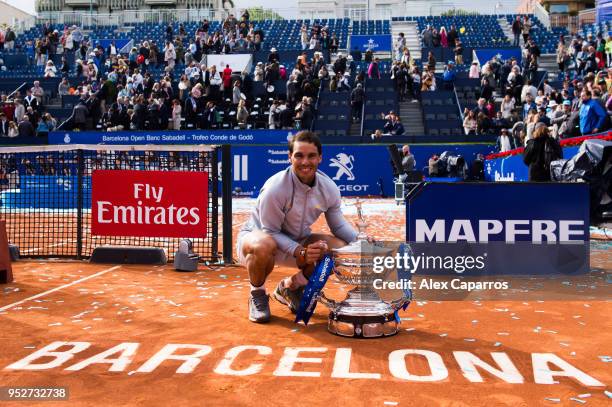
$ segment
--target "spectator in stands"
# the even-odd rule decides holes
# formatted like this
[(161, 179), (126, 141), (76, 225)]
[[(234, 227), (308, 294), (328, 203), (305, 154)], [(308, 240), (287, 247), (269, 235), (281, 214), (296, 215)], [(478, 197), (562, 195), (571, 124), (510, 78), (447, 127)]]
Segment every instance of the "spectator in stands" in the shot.
[(245, 101), (244, 100), (240, 100), (237, 107), (236, 117), (238, 125), (241, 129), (242, 129), (246, 128), (249, 115), (249, 111), (247, 109), (245, 105)]
[(468, 75), (469, 78), (475, 79), (479, 79), (480, 77), (480, 70), (478, 66), (478, 62), (474, 61), (473, 61), (470, 68)]
[(501, 103), (500, 109), (503, 118), (508, 119), (510, 118), (515, 107), (515, 102), (516, 104), (514, 97), (510, 94), (506, 94), (503, 99)]
[(395, 48), (395, 57), (396, 61), (402, 60), (401, 59), (403, 54), (405, 49), (406, 49), (406, 41), (405, 36), (403, 32), (400, 32), (396, 40), (394, 48)]
[(520, 16), (517, 15), (515, 20), (513, 22), (511, 27), (513, 35), (513, 46), (515, 47), (519, 47), (520, 35), (522, 31), (522, 24)]
[(10, 121), (9, 124), (8, 137), (13, 138), (13, 137), (17, 137), (19, 134), (18, 126), (17, 125), (14, 121)]
[(338, 91), (346, 91), (350, 92), (351, 91), (351, 87), (349, 82), (350, 74), (346, 71), (338, 83)]
[(525, 15), (524, 18), (521, 28), (523, 37), (523, 40), (524, 44), (527, 44), (528, 38), (529, 40), (532, 24), (532, 23), (529, 17), (530, 16)]
[(436, 64), (436, 59), (432, 51), (429, 51), (428, 53), (427, 64), (427, 70), (430, 71), (435, 72)]
[(458, 38), (458, 33), (454, 25), (451, 25), (447, 35), (448, 45), (449, 48), (454, 49), (456, 45), (456, 41)]
[(4, 113), (0, 113), (0, 137), (8, 137), (9, 127), (9, 121)]
[(53, 62), (54, 61), (48, 60), (44, 72), (44, 77), (47, 78), (51, 78), (56, 76), (57, 70)]
[(180, 130), (181, 128), (181, 118), (182, 108), (181, 103), (178, 99), (174, 99), (172, 104), (171, 121), (171, 127), (169, 128), (176, 130)]
[(241, 84), (240, 80), (236, 80), (235, 82), (234, 80), (234, 85), (232, 91), (232, 103), (237, 106), (242, 99), (243, 101), (242, 96), (241, 90), (240, 88)]
[(37, 98), (32, 94), (32, 90), (28, 89), (26, 89), (26, 96), (24, 99), (24, 106), (27, 111), (27, 107), (31, 107), (35, 110), (39, 110), (39, 102)]
[(521, 100), (525, 101), (528, 95), (529, 96), (530, 96), (532, 100), (535, 100), (538, 95), (538, 91), (536, 87), (533, 84), (531, 80), (527, 80), (526, 84), (523, 87), (521, 93)]
[(375, 58), (370, 64), (368, 68), (368, 77), (371, 79), (380, 79), (381, 75), (379, 67), (379, 58)]
[(452, 91), (454, 88), (454, 84), (456, 76), (455, 66), (453, 61), (449, 61), (444, 71), (443, 76), (443, 81), (444, 89), (447, 90)]
[(38, 81), (34, 81), (33, 85), (34, 85), (31, 89), (32, 94), (38, 101), (40, 107), (43, 103), (45, 93), (44, 89), (40, 86), (40, 82)]
[(12, 28), (13, 27), (8, 26), (6, 30), (4, 40), (4, 48), (8, 51), (12, 51), (14, 48), (14, 43), (16, 39), (16, 35)]
[(612, 67), (612, 34), (609, 34), (606, 40), (604, 48), (605, 50), (607, 65), (607, 67)]
[(476, 121), (477, 121), (477, 125), (476, 134), (482, 135), (483, 134), (489, 134), (493, 131), (493, 126), (491, 121), (488, 116), (484, 112), (480, 112), (477, 116)]
[(23, 104), (21, 99), (17, 98), (14, 101), (15, 107), (14, 114), (14, 118), (15, 122), (20, 123), (22, 119), (25, 115), (26, 110), (24, 105)]
[(500, 133), (500, 137), (499, 135), (496, 142), (497, 146), (497, 151), (502, 152), (506, 152), (517, 148), (515, 144), (514, 138), (510, 136), (509, 129), (503, 128)]
[(24, 115), (20, 122), (19, 121), (18, 130), (18, 136), (21, 137), (33, 137), (37, 134), (35, 134), (35, 130), (27, 115)]
[(476, 133), (478, 123), (477, 123), (475, 111), (472, 111), (468, 110), (465, 115), (463, 122), (463, 126), (465, 134), (468, 135), (475, 135)]
[(391, 111), (385, 118), (386, 122), (383, 128), (385, 134), (388, 135), (399, 136), (404, 134), (405, 130), (402, 124), (398, 115)]
[(597, 100), (592, 99), (592, 92), (585, 88), (582, 92), (580, 96), (582, 103), (579, 110), (580, 126), (580, 131), (582, 135), (592, 134), (607, 130), (609, 126), (606, 122), (609, 122), (609, 118), (606, 111)]
[(447, 48), (448, 46), (448, 38), (446, 30), (444, 26), (442, 26), (439, 33), (440, 37), (440, 43), (442, 47)]
[(560, 73), (565, 71), (566, 64), (570, 58), (569, 52), (564, 40), (563, 36), (560, 36), (556, 52), (556, 60)]
[(361, 120), (361, 115), (364, 99), (365, 101), (365, 93), (361, 83), (358, 83), (351, 93), (350, 102), (351, 100), (351, 111), (352, 121), (356, 122)]
[(462, 42), (459, 37), (458, 39), (457, 37), (455, 48), (454, 46), (455, 61), (457, 65), (463, 65), (463, 56), (464, 48)]
[(546, 115), (547, 111), (547, 107), (543, 105), (538, 107), (538, 114), (537, 123), (544, 123), (547, 127), (551, 125), (551, 123), (550, 118)]
[(550, 175), (550, 165), (552, 161), (563, 158), (562, 150), (559, 144), (554, 138), (550, 137), (548, 128), (543, 123), (538, 123), (533, 134), (533, 138), (527, 142), (523, 155), (523, 160), (525, 164), (529, 166), (529, 182), (546, 182), (551, 180)]
[(429, 48), (434, 46), (433, 45), (433, 33), (432, 29), (430, 25), (427, 25), (425, 29), (422, 31), (421, 35), (423, 42), (424, 46)]

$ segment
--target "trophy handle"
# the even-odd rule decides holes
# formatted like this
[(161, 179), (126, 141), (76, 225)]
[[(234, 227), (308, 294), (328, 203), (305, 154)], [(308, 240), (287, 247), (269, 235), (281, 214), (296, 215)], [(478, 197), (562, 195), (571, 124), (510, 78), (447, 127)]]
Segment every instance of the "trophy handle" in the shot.
[(397, 310), (401, 309), (406, 303), (411, 301), (411, 298), (403, 297), (402, 298), (395, 300), (392, 301), (388, 304), (393, 308), (391, 309)]
[(319, 300), (326, 306), (332, 310), (336, 309), (337, 305), (336, 301), (325, 296), (324, 291), (322, 290), (319, 295)]

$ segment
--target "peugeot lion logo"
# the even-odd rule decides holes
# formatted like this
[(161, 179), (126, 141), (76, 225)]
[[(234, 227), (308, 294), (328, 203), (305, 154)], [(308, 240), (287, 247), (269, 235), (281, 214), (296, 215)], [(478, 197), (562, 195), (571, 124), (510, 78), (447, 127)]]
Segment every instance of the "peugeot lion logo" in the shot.
[(352, 171), (353, 167), (354, 157), (353, 155), (348, 155), (344, 153), (338, 153), (335, 158), (330, 159), (330, 167), (337, 167), (338, 169), (336, 175), (331, 179), (336, 180), (340, 180), (343, 175), (345, 175), (348, 181), (352, 181), (356, 179)]
[(66, 133), (64, 139), (64, 143), (69, 144), (71, 141), (71, 139), (68, 133)]

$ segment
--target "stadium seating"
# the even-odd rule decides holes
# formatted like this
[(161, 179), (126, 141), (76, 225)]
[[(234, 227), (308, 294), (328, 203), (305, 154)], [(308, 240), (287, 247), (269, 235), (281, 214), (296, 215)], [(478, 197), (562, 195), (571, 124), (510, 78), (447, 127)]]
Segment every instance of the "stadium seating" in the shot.
[(423, 111), (426, 133), (433, 136), (463, 135), (462, 124), (460, 118), (459, 107), (454, 92), (450, 91), (431, 91), (429, 92), (423, 92), (421, 103)]

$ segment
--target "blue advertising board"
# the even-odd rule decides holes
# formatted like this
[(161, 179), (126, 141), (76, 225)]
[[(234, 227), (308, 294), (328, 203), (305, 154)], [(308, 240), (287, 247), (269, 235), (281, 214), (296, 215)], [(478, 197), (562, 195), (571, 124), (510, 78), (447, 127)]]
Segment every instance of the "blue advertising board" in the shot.
[(294, 131), (286, 130), (250, 130), (183, 130), (153, 131), (130, 131), (108, 132), (95, 131), (71, 132), (50, 132), (48, 139), (49, 144), (99, 144), (122, 145), (134, 144), (138, 145), (149, 144), (287, 144), (289, 138), (293, 135)]
[[(521, 181), (528, 182), (528, 166), (524, 164), (522, 154), (500, 158), (485, 161), (485, 180), (488, 181), (502, 182), (511, 181), (516, 182)], [(566, 159), (573, 157), (574, 155), (578, 153), (579, 147), (575, 146), (563, 148), (563, 154)]]
[(582, 183), (424, 183), (409, 195), (406, 206), (406, 236), (414, 252), (427, 254), (470, 253), (479, 252), (487, 258), (488, 268), (486, 274), (569, 274), (588, 271), (589, 209), (589, 186)]
[(496, 56), (502, 61), (506, 61), (507, 59), (514, 58), (520, 64), (522, 57), (521, 49), (517, 47), (518, 48), (494, 48), (476, 49), (473, 51), (475, 55), (476, 60), (482, 65)]
[[(393, 172), (387, 147), (380, 145), (326, 145), (323, 149), (323, 160), (319, 168), (334, 180), (339, 187), (343, 196), (356, 196), (381, 195), (381, 187), (386, 196), (393, 196)], [(232, 148), (232, 162), (233, 186), (235, 194), (241, 196), (257, 197), (260, 188), (268, 178), (289, 166), (288, 151), (286, 147), (256, 146), (237, 146)], [(442, 146), (432, 145), (411, 145), (411, 152), (415, 157), (417, 170), (427, 166), (428, 159), (434, 154), (440, 154), (445, 150), (460, 154), (470, 163), (478, 153), (487, 154), (493, 146), (485, 144), (470, 145)]]
[(350, 46), (351, 50), (358, 49), (363, 52), (370, 50), (374, 52), (385, 51), (392, 51), (392, 39), (391, 35), (351, 35), (350, 40)]

